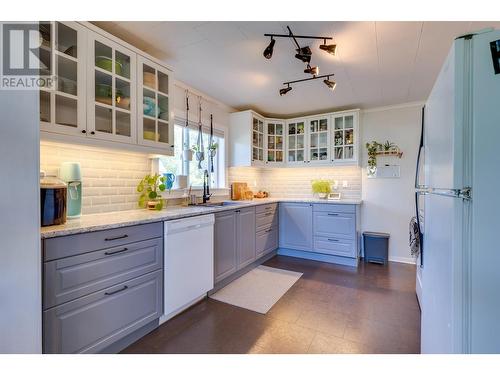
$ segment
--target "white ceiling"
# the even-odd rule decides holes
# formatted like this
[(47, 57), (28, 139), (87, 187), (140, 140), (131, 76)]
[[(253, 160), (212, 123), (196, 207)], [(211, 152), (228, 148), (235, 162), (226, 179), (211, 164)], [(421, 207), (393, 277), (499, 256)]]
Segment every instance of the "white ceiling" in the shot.
[[(500, 28), (500, 22), (94, 22), (100, 27), (163, 60), (173, 68), (177, 79), (238, 110), (250, 108), (270, 116), (289, 116), (326, 110), (358, 107), (363, 108), (398, 104), (426, 99), (454, 38), (460, 35), (488, 27)], [(294, 57), (294, 46), (291, 40), (282, 38), (277, 39), (272, 59), (266, 60), (262, 54), (270, 40), (263, 33), (286, 33), (286, 25), (290, 26), (294, 34), (332, 36), (337, 46), (337, 56), (332, 56), (317, 48), (321, 42), (302, 40), (301, 45), (310, 45), (313, 52), (311, 65), (320, 65), (320, 74), (333, 73), (337, 86), (334, 92), (329, 91), (321, 80), (297, 84), (287, 95), (280, 97), (278, 92), (283, 82), (308, 77), (303, 71), (305, 65)]]

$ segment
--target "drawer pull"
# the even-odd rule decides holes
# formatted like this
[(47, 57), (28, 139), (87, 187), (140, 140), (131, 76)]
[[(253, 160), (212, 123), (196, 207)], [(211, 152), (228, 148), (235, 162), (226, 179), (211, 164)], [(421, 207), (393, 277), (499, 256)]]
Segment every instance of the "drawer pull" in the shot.
[(329, 213), (326, 215), (331, 216), (337, 216), (340, 214), (334, 213)]
[(274, 214), (270, 212), (267, 213), (266, 212), (264, 216), (269, 216)]
[(328, 241), (333, 242), (339, 242), (339, 240), (338, 239), (334, 239), (328, 238)]
[(121, 239), (128, 238), (128, 236), (129, 235), (125, 234), (120, 236), (114, 237), (105, 238), (105, 241), (112, 241)]
[(269, 229), (264, 232), (269, 233), (273, 231), (273, 229)]
[(105, 252), (104, 254), (108, 256), (108, 255), (112, 255), (120, 253), (122, 253), (128, 250), (128, 248), (123, 248), (123, 249), (110, 252)]
[(274, 208), (271, 206), (267, 206), (266, 205), (265, 210), (270, 210)]
[(124, 286), (120, 289), (113, 292), (105, 292), (105, 295), (110, 296), (116, 294), (125, 290), (128, 289), (128, 286), (126, 285)]

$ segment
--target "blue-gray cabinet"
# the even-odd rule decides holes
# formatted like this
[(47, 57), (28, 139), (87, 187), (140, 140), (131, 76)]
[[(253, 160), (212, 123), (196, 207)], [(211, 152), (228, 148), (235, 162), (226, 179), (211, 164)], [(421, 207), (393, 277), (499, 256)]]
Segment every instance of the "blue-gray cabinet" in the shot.
[(119, 347), (126, 342), (141, 329), (155, 326), (155, 322), (163, 313), (163, 223), (146, 224), (43, 240), (43, 349), (44, 353), (96, 353), (104, 351), (112, 346)]
[(256, 235), (255, 233), (256, 241), (256, 257), (259, 258), (278, 248), (278, 222), (279, 224), (278, 215), (277, 203), (270, 203), (272, 204), (261, 205), (256, 207)]
[(237, 240), (236, 211), (227, 211), (215, 214), (214, 237), (214, 248), (215, 268), (214, 272), (215, 282), (216, 283), (233, 273), (237, 270)]
[(255, 261), (256, 257), (255, 236), (256, 230), (255, 207), (249, 207), (237, 210), (236, 216), (237, 226), (237, 242), (238, 246), (237, 249), (238, 269), (241, 269)]
[(311, 251), (313, 246), (313, 205), (308, 203), (280, 203), (279, 208), (279, 243), (280, 247), (289, 249)]

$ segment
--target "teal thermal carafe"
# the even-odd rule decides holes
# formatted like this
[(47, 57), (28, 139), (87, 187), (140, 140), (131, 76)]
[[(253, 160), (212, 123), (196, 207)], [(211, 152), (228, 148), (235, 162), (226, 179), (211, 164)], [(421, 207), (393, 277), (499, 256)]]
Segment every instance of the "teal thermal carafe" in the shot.
[(81, 168), (80, 163), (74, 162), (66, 162), (61, 164), (60, 171), (60, 179), (67, 183), (67, 219), (76, 218), (81, 217), (82, 199), (82, 189)]

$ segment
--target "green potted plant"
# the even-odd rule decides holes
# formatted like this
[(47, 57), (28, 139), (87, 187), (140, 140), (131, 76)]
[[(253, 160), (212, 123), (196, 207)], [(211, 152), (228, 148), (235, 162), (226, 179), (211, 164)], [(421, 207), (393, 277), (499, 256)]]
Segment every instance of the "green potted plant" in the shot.
[(377, 164), (377, 151), (379, 151), (383, 146), (383, 145), (375, 141), (370, 142), (372, 143), (366, 143), (366, 147), (368, 154), (368, 175), (374, 175), (376, 170)]
[(166, 178), (158, 173), (154, 175), (146, 175), (139, 183), (137, 187), (137, 191), (140, 195), (138, 202), (139, 207), (148, 209), (153, 210), (160, 210), (164, 207), (164, 202), (161, 196), (161, 192), (166, 191), (166, 184), (165, 186)]
[(331, 182), (327, 180), (316, 180), (312, 181), (312, 190), (314, 194), (317, 194), (319, 198), (323, 199), (327, 198), (328, 194), (330, 194), (332, 190), (331, 189)]

